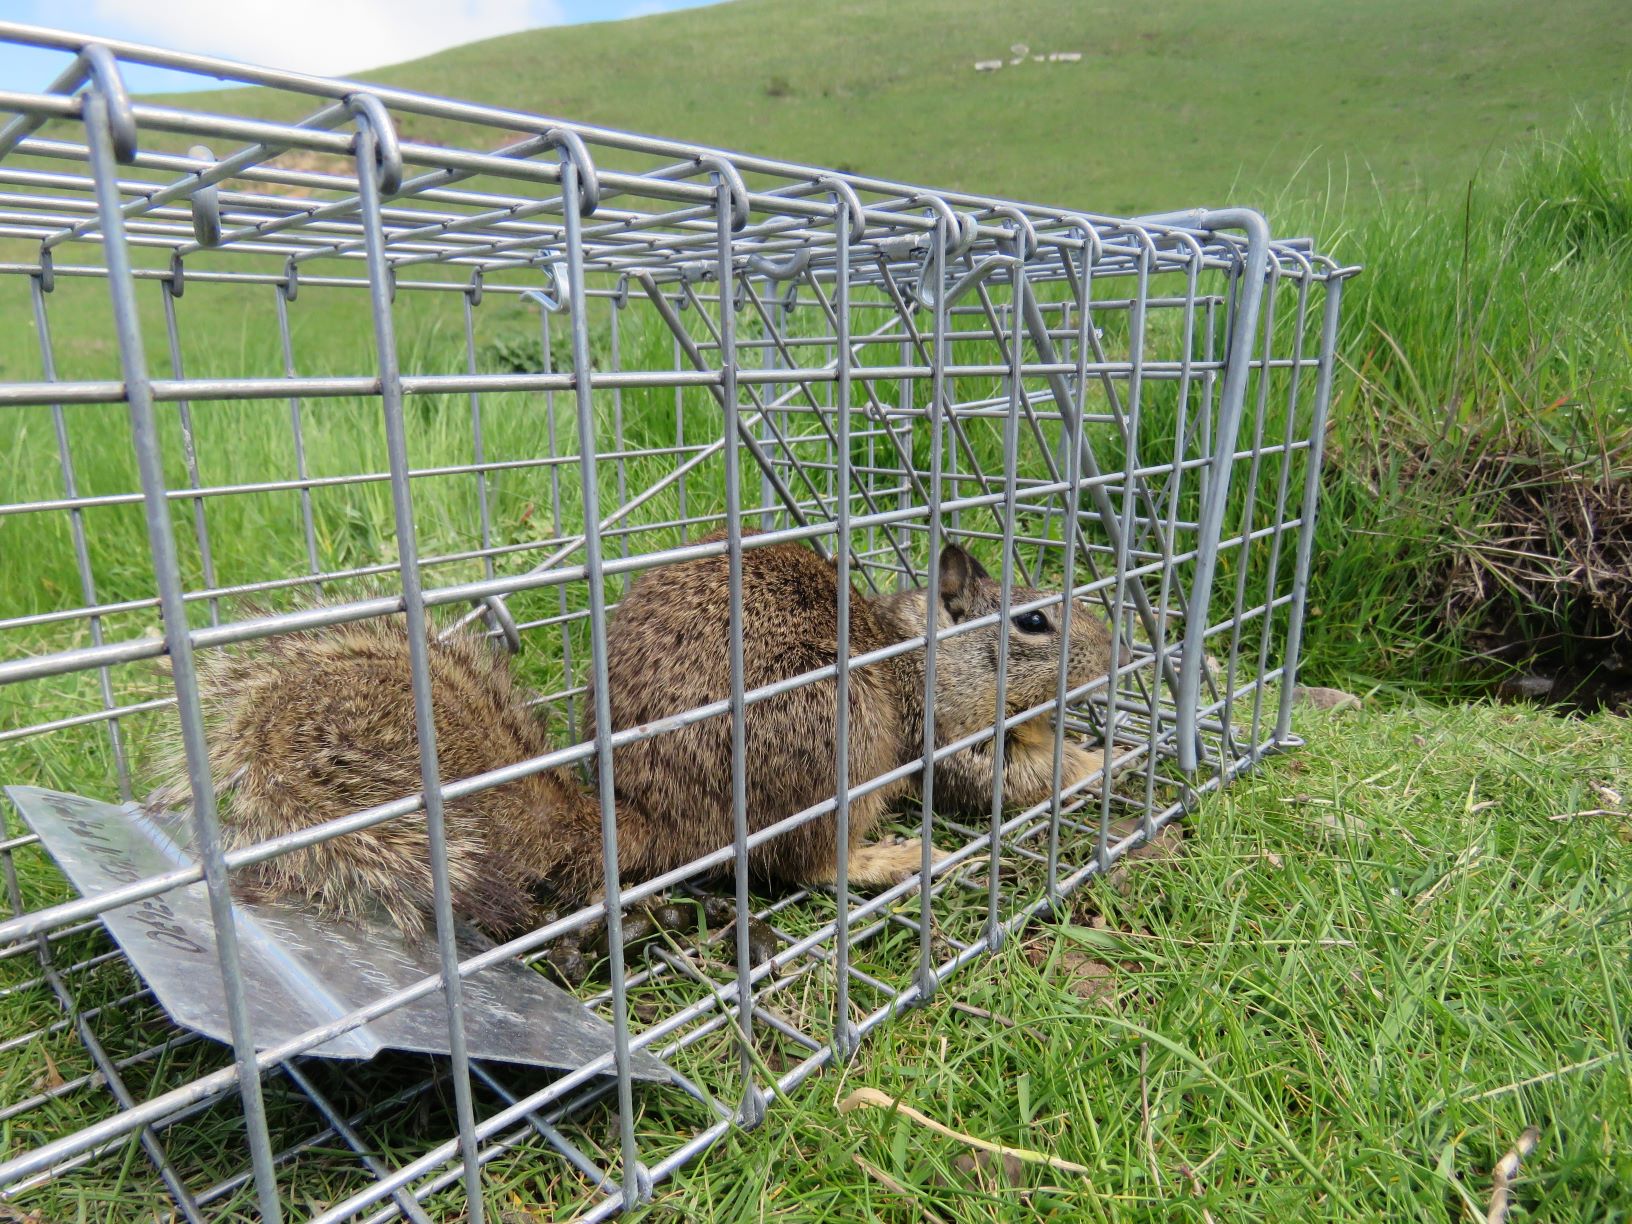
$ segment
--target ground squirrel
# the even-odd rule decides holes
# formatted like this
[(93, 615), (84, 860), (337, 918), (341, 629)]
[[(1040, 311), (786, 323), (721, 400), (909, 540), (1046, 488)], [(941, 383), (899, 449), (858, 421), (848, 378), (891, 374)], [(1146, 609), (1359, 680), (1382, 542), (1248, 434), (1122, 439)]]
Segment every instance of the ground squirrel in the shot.
[[(649, 570), (631, 585), (608, 629), (609, 705), (614, 732), (728, 698), (728, 558), (714, 556)], [(612, 775), (619, 809), (619, 866), (634, 878), (655, 876), (732, 840), (730, 720), (723, 714), (616, 749)], [(837, 646), (837, 576), (835, 567), (801, 544), (785, 543), (743, 549), (744, 684), (749, 690), (834, 664)], [(836, 794), (836, 679), (829, 677), (749, 705), (745, 717), (747, 816), (755, 832)], [(922, 646), (895, 658), (850, 670), (849, 775), (853, 787), (922, 756), (926, 672)], [(938, 598), (921, 588), (869, 598), (852, 592), (849, 649), (852, 657), (923, 635), (931, 606), (942, 629), (999, 611), (1000, 586), (965, 549), (951, 544), (941, 554)], [(941, 747), (995, 724), (999, 624), (995, 622), (937, 642), (935, 736)], [(1010, 714), (1053, 700), (1057, 691), (1062, 603), (1010, 617), (1006, 702)], [(893, 804), (919, 786), (914, 776), (852, 799), (848, 880), (863, 888), (896, 882), (921, 869), (921, 848), (916, 841), (866, 844)], [(829, 813), (752, 850), (750, 866), (757, 876), (795, 883), (831, 883), (836, 865), (836, 817)], [(1053, 729), (1041, 715), (1011, 730), (1005, 743), (1005, 806), (1028, 806), (1052, 794)], [(934, 806), (949, 813), (989, 812), (994, 791), (992, 738), (944, 759), (935, 769)], [(1069, 684), (1076, 687), (1106, 673), (1110, 637), (1104, 619), (1079, 600), (1070, 620)], [(1067, 786), (1102, 770), (1103, 756), (1067, 739), (1061, 776)], [(1011, 608), (1045, 599), (1046, 593), (1016, 585)], [(592, 699), (587, 702), (586, 739), (595, 733)]]
[[(421, 783), (405, 619), (401, 615), (277, 635), (197, 657), (212, 775), (223, 794), (223, 838), (229, 847), (246, 845), (419, 792)], [(546, 908), (587, 902), (603, 887), (599, 802), (570, 768), (555, 768), (445, 803), (449, 867), (455, 913), (498, 936), (537, 926)], [(633, 583), (608, 625), (609, 697), (614, 730), (728, 697), (726, 557), (718, 556), (650, 570)], [(626, 883), (649, 878), (731, 842), (730, 719), (721, 715), (617, 749), (614, 759), (620, 867)], [(232, 878), (246, 892), (299, 897), (334, 916), (359, 919), (379, 908), (412, 939), (424, 935), (433, 900), (426, 819), (421, 811), (242, 868)], [(542, 756), (556, 747), (502, 654), (473, 630), (442, 637), (432, 628), (427, 645), (440, 774), (445, 783)], [(745, 680), (749, 689), (834, 663), (836, 655), (836, 569), (806, 546), (780, 544), (744, 551)], [(835, 680), (828, 678), (749, 706), (746, 721), (749, 822), (756, 830), (835, 794)], [(924, 669), (922, 648), (851, 671), (850, 779), (859, 784), (917, 758), (922, 748)], [(942, 628), (997, 611), (999, 587), (962, 547), (943, 552), (939, 597), (917, 590), (851, 602), (851, 653), (860, 654), (922, 634), (931, 605)], [(994, 724), (997, 625), (943, 639), (937, 647), (936, 735), (942, 745)], [(1009, 624), (1008, 704), (1011, 711), (1046, 703), (1056, 692), (1061, 604), (1014, 615)], [(905, 779), (852, 801), (850, 881), (863, 887), (895, 882), (920, 868), (918, 843), (865, 844), (892, 804), (917, 786)], [(750, 866), (759, 877), (790, 883), (831, 883), (835, 867), (835, 818), (830, 814), (755, 850)], [(1034, 803), (1050, 794), (1054, 734), (1041, 716), (1011, 731), (1006, 741), (1005, 800), (1011, 806)], [(993, 748), (990, 739), (941, 762), (935, 774), (935, 806), (950, 812), (984, 811), (991, 803)], [(1079, 685), (1106, 671), (1109, 641), (1103, 620), (1079, 602), (1072, 619), (1070, 683)], [(1101, 769), (1101, 755), (1067, 741), (1062, 776), (1068, 785)], [(187, 793), (178, 751), (172, 766), (171, 796)], [(1016, 587), (1015, 606), (1043, 598), (1042, 592)]]

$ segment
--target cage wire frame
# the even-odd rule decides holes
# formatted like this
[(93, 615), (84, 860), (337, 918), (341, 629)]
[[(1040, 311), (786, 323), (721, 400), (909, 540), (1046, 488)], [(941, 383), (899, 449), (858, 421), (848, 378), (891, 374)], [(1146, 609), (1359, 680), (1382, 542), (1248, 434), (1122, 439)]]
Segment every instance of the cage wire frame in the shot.
[[(81, 1047), (68, 1075), (19, 1085), (0, 1110), (12, 1140), (0, 1163), (0, 1200), (26, 1201), (140, 1147), (181, 1218), (199, 1221), (250, 1206), (277, 1222), (316, 1167), (329, 1195), (310, 1219), (427, 1219), (454, 1201), (482, 1220), (484, 1166), (531, 1160), (592, 1220), (650, 1199), (654, 1185), (907, 1008), (929, 1001), (942, 983), (1271, 752), (1288, 745), (1343, 280), (1352, 272), (1238, 207), (1119, 219), (812, 168), (491, 107), (3, 22), (0, 37), (72, 56), (46, 92), (0, 91), (0, 287), (32, 320), (38, 377), (0, 382), (0, 413), (44, 423), (58, 487), (0, 490), (0, 526), (43, 520), (79, 588), (0, 618), (0, 760), (11, 783), (53, 743), (84, 756), (76, 777), (92, 793), (139, 801), (150, 726), (180, 726), (200, 862), (90, 897), (66, 895), (34, 835), (12, 822), (0, 844), (9, 914), (0, 924), (1, 997), (28, 1002), (35, 1026), (0, 1041), (9, 1058)], [(740, 571), (744, 549), (802, 540), (838, 567), (842, 636), (852, 593), (937, 585), (940, 548), (954, 539), (998, 561), (1005, 624), (1020, 582), (1094, 601), (1115, 628), (1109, 675), (1070, 689), (1063, 659), (1054, 702), (1008, 714), (1000, 684), (992, 731), (939, 744), (930, 703), (921, 759), (751, 835), (744, 800), (744, 722), (751, 705), (794, 685), (836, 678), (838, 777), (847, 777), (850, 670), (917, 649), (933, 686), (937, 643), (962, 625), (852, 659), (844, 636), (831, 667), (745, 692)], [(194, 653), (277, 633), (394, 614), (407, 616), (424, 790), (285, 837), (224, 851), (194, 672)], [(227, 882), (233, 868), (422, 811), (431, 835), (440, 974), (273, 1048), (259, 1048), (245, 1006)], [(461, 962), (456, 948), (441, 815), (445, 802), (564, 763), (589, 768), (602, 803), (605, 899)], [(608, 731), (606, 625), (622, 583), (646, 567), (721, 554), (732, 576), (730, 699), (645, 728)], [(552, 677), (537, 700), (574, 728), (593, 677), (600, 735), (471, 779), (439, 778), (423, 632), (431, 616), (475, 626)], [(613, 1052), (572, 1073), (550, 1077), (468, 1057), (463, 1040), (466, 977), (605, 920), (609, 984), (582, 994), (614, 1026)], [(612, 749), (707, 716), (732, 720), (735, 838), (681, 869), (630, 887), (618, 882)], [(231, 1052), (171, 1025), (102, 931), (97, 915), (202, 879), (209, 893), (233, 1037)], [(931, 761), (1039, 718), (1053, 723), (1055, 794), (1046, 803), (968, 823), (934, 813)], [(843, 882), (850, 800), (899, 776), (922, 778), (923, 879), (854, 897)], [(622, 921), (630, 907), (724, 871), (734, 885), (733, 959), (666, 946), (625, 955)], [(442, 990), (452, 1054), (392, 1065), (382, 1082), (306, 1051), (377, 1015)], [(254, 308), (275, 346), (270, 370), (188, 375), (185, 293)], [(753, 895), (746, 848), (831, 812), (840, 828), (838, 887)], [(337, 373), (303, 372), (302, 307), (318, 294), (352, 301), (371, 323), (372, 358)], [(253, 119), (216, 94), (189, 108), (130, 97), (120, 74), (132, 62), (270, 90)], [(236, 426), (261, 413), (286, 417), (289, 465), (255, 479), (213, 480), (208, 467)], [(257, 573), (222, 544), (232, 505), (278, 504), (302, 563)], [(389, 492), (389, 548), (347, 558), (331, 547), (327, 502), (356, 504), (379, 488)], [(454, 369), (416, 372), (397, 317), (420, 306), (453, 313)], [(484, 307), (529, 318), (542, 369), (484, 370)], [(384, 467), (325, 472), (324, 413), (383, 429)], [(416, 495), (453, 480), (474, 493), (475, 522), (450, 532), (416, 518)], [(1117, 765), (1093, 785), (1060, 785), (1065, 735), (1096, 740)], [(466, 461), (412, 466), (430, 417), (468, 422)], [(140, 516), (146, 539), (134, 580), (95, 549), (97, 529)], [(88, 432), (97, 426), (134, 454), (136, 487), (103, 487)], [(116, 340), (118, 375), (89, 377), (87, 351), (52, 339), (79, 326)], [(455, 1132), (382, 1145), (380, 1128), (422, 1105)], [(55, 308), (62, 286), (105, 284), (111, 316)], [(242, 1135), (249, 1162), (197, 1150), (208, 1120)], [(634, 1087), (631, 1050), (665, 1057), (674, 1082)], [(158, 692), (140, 669), (164, 655), (174, 680)], [(525, 423), (528, 442), (505, 454), (504, 421)], [(933, 866), (930, 838), (956, 853)]]

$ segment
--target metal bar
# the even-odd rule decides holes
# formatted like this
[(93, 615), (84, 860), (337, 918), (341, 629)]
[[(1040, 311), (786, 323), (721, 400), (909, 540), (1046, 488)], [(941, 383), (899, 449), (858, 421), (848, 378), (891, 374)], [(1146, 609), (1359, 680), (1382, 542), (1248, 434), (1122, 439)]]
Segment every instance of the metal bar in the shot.
[(134, 444), (142, 481), (149, 542), (165, 620), (165, 644), (171, 663), (193, 800), (195, 837), (216, 930), (219, 965), (225, 989), (239, 1085), (260, 1210), (268, 1224), (278, 1224), (282, 1217), (255, 1055), (254, 1039), (244, 998), (236, 934), (216, 815), (196, 679), (168, 505), (162, 494), (165, 485), (134, 290), (113, 181), (115, 161), (106, 100), (94, 90), (84, 97), (85, 122), (105, 234), (111, 293)]
[(483, 1213), (472, 1090), (464, 1032), (463, 993), (452, 904), (443, 795), (439, 769), (428, 658), (427, 625), (417, 555), (417, 536), (410, 483), (406, 478), (409, 464), (388, 269), (379, 214), (380, 192), (375, 170), (382, 133), (383, 108), (360, 106), (355, 111), (360, 210), (367, 239), (371, 305), (384, 425), (391, 470), (396, 539), (409, 647), (411, 682), (433, 887), (433, 913), (448, 1021), (450, 1053), (460, 1145), (466, 1164), (467, 1213), (473, 1224), (482, 1224)]
[[(134, 1106), (134, 1100), (120, 1073), (120, 1069), (109, 1056), (87, 1018), (79, 1012), (77, 1001), (53, 966), (47, 944), (42, 940), (39, 945), (39, 952), (45, 976), (64, 1011), (72, 1017), (77, 1036), (91, 1058), (101, 1079), (122, 1110)], [(143, 1126), (137, 1130), (138, 1141), (185, 1219), (196, 1224), (202, 1224), (203, 1218), (199, 1206), (176, 1170), (153, 1127)], [(8, 859), (8, 891), (13, 891), (17, 884)]]
[[(557, 437), (557, 419), (554, 391), (546, 391), (544, 413), (547, 454), (552, 462), (549, 467), (551, 518), (556, 538), (565, 538), (567, 533), (563, 516), (561, 490), (561, 469), (554, 461), (561, 457)], [(545, 371), (554, 373), (556, 369), (549, 308), (540, 307), (540, 344)], [(571, 636), (564, 623), (559, 636), (563, 670), (570, 683), (575, 674)], [(578, 466), (583, 465), (582, 452), (596, 450), (595, 436), (592, 430), (588, 436), (580, 436)], [(564, 617), (570, 608), (566, 586), (560, 586), (557, 592), (559, 610)], [(570, 698), (565, 703), (565, 716), (569, 725), (576, 725), (574, 705)], [(589, 532), (583, 537), (587, 557), (588, 539), (597, 533)], [(584, 371), (574, 368), (573, 375), (576, 381)]]
[(932, 332), (931, 393), (928, 411), (930, 427), (930, 470), (926, 511), (928, 522), (928, 550), (925, 576), (927, 620), (924, 641), (924, 695), (919, 826), (922, 855), (920, 863), (920, 923), (919, 954), (915, 985), (920, 995), (927, 1000), (938, 987), (931, 936), (932, 900), (929, 886), (935, 865), (933, 844), (935, 773), (933, 762), (937, 741), (935, 705), (941, 588), (943, 442), (942, 421), (947, 402), (946, 359), (948, 354), (946, 296), (940, 289), (946, 284), (948, 250), (953, 239), (946, 213), (938, 212), (927, 266), (937, 288), (932, 305)]
[(849, 373), (852, 356), (850, 345), (851, 314), (849, 272), (850, 220), (848, 203), (841, 199), (834, 221), (837, 262), (835, 289), (835, 359), (838, 366), (836, 388), (836, 480), (835, 517), (837, 537), (834, 553), (837, 573), (835, 772), (836, 785), (835, 828), (835, 884), (837, 916), (835, 922), (835, 985), (831, 1045), (839, 1062), (849, 1061), (860, 1044), (850, 1016), (849, 978), (850, 938), (849, 852), (851, 836), (850, 815), (850, 710), (851, 524), (851, 435), (852, 389)]
[[(1016, 493), (1022, 395), (1022, 313), (1020, 305), (1025, 277), (1022, 252), (1007, 264), (1011, 294), (1008, 391), (1009, 405), (1003, 428), (1003, 483), (1005, 512), (1001, 512), (1003, 539), (999, 585), (999, 618), (996, 628), (994, 723), (1001, 727), (1008, 713), (1008, 677), (1010, 646), (1010, 624), (1017, 557), (1015, 546), (1016, 516), (1013, 509)], [(987, 873), (987, 908), (983, 937), (995, 951), (1003, 942), (1001, 876), (1002, 839), (1000, 833), (1005, 805), (1006, 734), (995, 734), (992, 741), (991, 754), (993, 776)], [(983, 300), (990, 305), (984, 284), (980, 288)], [(994, 317), (993, 335), (1002, 334)], [(936, 296), (946, 294), (943, 286)]]
[(1301, 652), (1304, 618), (1313, 548), (1322, 461), (1336, 352), (1342, 280), (1328, 282), (1323, 306), (1319, 373), (1309, 433), (1310, 447), (1307, 456), (1296, 557), (1281, 685), (1280, 703), (1274, 736), (1275, 743), (1289, 746), (1294, 742), (1290, 727), (1293, 698)]
[[(1293, 455), (1292, 449), (1298, 425), (1296, 407), (1298, 398), (1300, 369), (1294, 368), (1288, 379), (1284, 421), (1279, 452), (1272, 446), (1264, 451), (1278, 459), (1275, 505), (1270, 517), (1272, 532), (1269, 557), (1265, 565), (1264, 597), (1267, 603), (1275, 597), (1284, 534), (1288, 528), (1286, 509), (1290, 489)], [(1292, 351), (1302, 353), (1307, 335), (1309, 281), (1301, 280), (1296, 283), (1296, 311)], [(1259, 637), (1259, 652), (1255, 671), (1260, 677), (1269, 670), (1269, 658), (1273, 632), (1273, 618), (1267, 617)], [(1259, 743), (1266, 687), (1260, 684), (1254, 694), (1250, 742)]]
[[(322, 581), (316, 579), (321, 570), (316, 540), (316, 532), (305, 447), (300, 398), (291, 394), (288, 404), (305, 544), (309, 571), (314, 577), (311, 587), (313, 597), (320, 600), (323, 595)], [(295, 378), (295, 371), (288, 305), (288, 292), (281, 285), (273, 290), (285, 378)]]
[[(595, 759), (602, 827), (605, 916), (613, 996), (614, 1052), (622, 1159), (621, 1196), (631, 1206), (650, 1199), (651, 1180), (641, 1160), (635, 1135), (630, 1060), (629, 1015), (622, 932), (622, 897), (620, 880), (606, 635), (605, 580), (599, 532), (587, 530), (583, 543), (591, 616), (591, 665), (595, 688)], [(586, 376), (590, 367), (588, 326), (580, 232), (580, 176), (585, 168), (563, 147), (561, 165), (566, 231), (567, 265), (584, 519), (591, 524), (600, 519), (593, 391)]]
[(1228, 498), (1234, 448), (1242, 413), (1268, 258), (1269, 230), (1261, 214), (1245, 208), (1203, 213), (1196, 223), (1211, 231), (1240, 228), (1249, 236), (1237, 285), (1240, 296), (1230, 317), (1226, 361), (1213, 454), (1214, 458), (1199, 519), (1198, 538), (1203, 542), (1192, 582), (1184, 645), (1179, 664), (1179, 763), (1190, 774), (1198, 768), (1200, 743), (1196, 727), (1198, 691), (1204, 652), (1199, 628), (1206, 622), (1217, 561), (1216, 550)]
[[(218, 587), (205, 516), (205, 501), (196, 495), (192, 500), (194, 533), (204, 584), (210, 588)], [(202, 485), (197, 459), (190, 402), (184, 398), (176, 402), (184, 460), (188, 475), (189, 488), (196, 490)], [(180, 383), (184, 380), (175, 302), (177, 296), (169, 282), (160, 291), (163, 303), (172, 377)], [(211, 625), (220, 624), (219, 600), (211, 599), (208, 604)]]
[[(473, 389), (469, 394), (472, 437), (472, 456), (475, 469), (478, 505), (480, 546), (483, 553), (483, 575), (490, 579), (496, 575), (491, 552), (492, 542), (492, 527), (486, 459), (482, 427), (482, 402), (480, 393)], [(473, 285), (463, 296), (462, 303), (463, 309), (467, 373), (473, 376), (477, 373), (474, 314), (476, 302), (481, 291), (479, 285)]]
[[(107, 731), (121, 798), (128, 802), (133, 795), (129, 768), (120, 721), (113, 713), (117, 709), (109, 668), (101, 665), (97, 670), (102, 709), (107, 713)], [(93, 608), (97, 605), (96, 583), (89, 552), (87, 534), (82, 511), (76, 507), (69, 510), (71, 536), (82, 597), (86, 605)], [(30, 276), (29, 285), (44, 380), (50, 383), (56, 379), (55, 359), (42, 276)], [(51, 412), (65, 497), (71, 503), (78, 499), (78, 487), (66, 419), (61, 404), (52, 403)], [(94, 612), (88, 616), (88, 627), (93, 649), (104, 645), (102, 618)]]
[[(370, 1150), (362, 1138), (302, 1071), (294, 1059), (281, 1065), (282, 1071), (316, 1107), (334, 1133), (352, 1149), (369, 1172), (377, 1178), (387, 1176), (387, 1169)], [(415, 1224), (431, 1224), (430, 1219), (411, 1196), (396, 1192), (392, 1197), (399, 1209)]]
[[(733, 829), (736, 906), (736, 1010), (740, 1098), (736, 1120), (747, 1129), (757, 1126), (764, 1116), (766, 1101), (755, 1075), (752, 1001), (748, 993), (751, 977), (748, 820), (746, 808), (746, 724), (744, 639), (742, 498), (738, 439), (758, 453), (758, 448), (740, 419), (737, 381), (738, 365), (735, 347), (735, 314), (736, 276), (732, 256), (732, 199), (725, 175), (716, 175), (717, 276), (720, 284), (719, 324), (722, 424), (727, 537), (729, 710), (732, 757), (730, 785)], [(775, 476), (770, 464), (760, 463), (768, 479)], [(778, 490), (786, 502), (788, 495), (777, 478)], [(806, 520), (794, 507), (799, 522)]]

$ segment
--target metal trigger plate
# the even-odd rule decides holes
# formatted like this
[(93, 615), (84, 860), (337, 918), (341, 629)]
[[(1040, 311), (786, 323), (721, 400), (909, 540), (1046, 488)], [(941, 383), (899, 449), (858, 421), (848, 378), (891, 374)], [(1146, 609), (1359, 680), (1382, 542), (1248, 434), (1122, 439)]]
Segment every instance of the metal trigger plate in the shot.
[[(246, 1000), (258, 1050), (274, 1047), (440, 971), (435, 945), (413, 946), (384, 924), (328, 921), (292, 904), (233, 898)], [(190, 818), (174, 812), (156, 813), (35, 787), (11, 786), (5, 792), (73, 885), (87, 898), (194, 863)], [(565, 991), (516, 960), (506, 960), (464, 978), (466, 1043), (471, 1057), (572, 1072), (613, 1049), (613, 1028)], [(199, 881), (101, 913), (101, 920), (165, 1010), (178, 1024), (230, 1045), (231, 1035), (206, 886)], [(448, 1025), (441, 991), (435, 990), (314, 1047), (308, 1053), (329, 1058), (366, 1059), (387, 1048), (437, 1055), (449, 1054)], [(665, 1082), (672, 1077), (662, 1062), (644, 1050), (631, 1052), (631, 1073), (637, 1078)], [(457, 939), (461, 960), (494, 946), (485, 936), (461, 923)]]

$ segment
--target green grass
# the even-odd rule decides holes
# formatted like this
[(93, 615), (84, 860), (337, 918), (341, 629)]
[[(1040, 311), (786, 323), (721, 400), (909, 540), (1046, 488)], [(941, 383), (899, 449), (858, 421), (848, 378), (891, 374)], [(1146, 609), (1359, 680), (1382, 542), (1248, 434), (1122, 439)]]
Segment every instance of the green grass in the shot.
[[(1525, 709), (1392, 702), (1341, 715), (1301, 712), (1295, 727), (1309, 745), (1200, 806), (1183, 837), (1078, 894), (1062, 923), (1037, 927), (952, 980), (931, 1003), (874, 1032), (854, 1066), (819, 1077), (750, 1134), (735, 1134), (664, 1187), (646, 1219), (1172, 1219), (1461, 1220), (1488, 1196), (1491, 1165), (1528, 1124), (1543, 1132), (1516, 1190), (1519, 1220), (1624, 1220), (1632, 1158), (1632, 1068), (1625, 1011), (1632, 996), (1632, 816), (1603, 814), (1598, 784), (1627, 789), (1632, 741), (1623, 719), (1553, 720)], [(143, 1158), (133, 1150), (26, 1199), (46, 1219), (127, 1219), (165, 1201)], [(496, 1219), (554, 1219), (587, 1190), (534, 1140), (486, 1167), (486, 1200)], [(956, 1166), (966, 1146), (876, 1109), (840, 1115), (835, 1106), (859, 1086), (873, 1087), (961, 1133), (1088, 1166), (1085, 1177), (1027, 1167), (1013, 1183)], [(366, 1132), (386, 1161), (407, 1159), (447, 1132), (447, 1089), (385, 1109)], [(234, 1168), (241, 1125), (223, 1105), (169, 1135), (170, 1152), (199, 1178)], [(709, 1115), (676, 1092), (636, 1089), (637, 1129), (647, 1159), (659, 1157)], [(308, 1070), (342, 1110), (360, 1108), (414, 1082), (417, 1060), (386, 1057), (344, 1079), (320, 1064)], [(311, 1152), (285, 1181), (300, 1212), (359, 1188), (359, 1175), (341, 1149)], [(91, 1069), (72, 1035), (33, 1045), (0, 1073), (5, 1099), (16, 1099), (49, 1064), (67, 1078)], [(133, 1092), (225, 1065), (227, 1050), (202, 1041), (130, 1073)], [(729, 1038), (717, 1035), (674, 1059), (677, 1066), (729, 1101), (735, 1062)], [(820, 1033), (829, 1019), (830, 985), (817, 973), (769, 1000), (789, 1020)], [(101, 1106), (79, 1092), (7, 1131), (13, 1146), (85, 1123)], [(161, 1016), (142, 1006), (98, 1022), (112, 1049), (134, 1049), (164, 1030)], [(906, 933), (860, 947), (857, 966), (884, 976), (911, 966), (913, 946)], [(615, 1126), (603, 1106), (566, 1131), (591, 1156), (616, 1163)], [(112, 967), (77, 981), (84, 1007), (115, 998), (129, 987), (128, 971)], [(268, 1087), (273, 1125), (300, 1128), (302, 1106), (282, 1080)], [(8, 1027), (49, 1020), (53, 1010), (34, 992), (8, 1004)], [(42, 899), (62, 893), (48, 867), (25, 855), (23, 884)], [(674, 987), (643, 987), (631, 996), (637, 1016), (672, 1004)], [(798, 932), (826, 917), (816, 901), (778, 920)], [(779, 1071), (802, 1051), (765, 1039), (760, 1054)], [(729, 957), (718, 952), (699, 964), (716, 981), (729, 978)], [(431, 1201), (433, 1218), (459, 1218), (454, 1196)], [(100, 942), (80, 935), (61, 954), (91, 952)], [(228, 1204), (250, 1211), (247, 1190)]]
[[(1467, 668), (1468, 630), (1509, 615), (1536, 641), (1561, 635), (1579, 653), (1603, 648), (1570, 636), (1568, 610), (1536, 608), (1537, 590), (1498, 588), (1493, 605), (1447, 614), (1447, 574), (1458, 561), (1477, 563), (1504, 533), (1501, 499), (1515, 481), (1532, 481), (1568, 493), (1566, 471), (1607, 482), (1632, 478), (1632, 256), (1632, 110), (1621, 104), (1585, 111), (1559, 131), (1519, 144), (1452, 195), (1435, 202), (1357, 210), (1333, 243), (1339, 253), (1369, 265), (1345, 295), (1342, 352), (1347, 372), (1334, 403), (1316, 568), (1311, 587), (1310, 664), (1318, 672), (1444, 687), (1483, 681), (1485, 673)], [(1623, 531), (1615, 521), (1604, 521), (1603, 532)]]
[[(1079, 896), (1071, 925), (1044, 927), (976, 966), (931, 1004), (878, 1033), (857, 1063), (680, 1174), (672, 1191), (642, 1219), (1081, 1219), (1272, 1220), (1483, 1219), (1492, 1164), (1530, 1123), (1543, 1132), (1516, 1191), (1516, 1221), (1625, 1220), (1632, 1173), (1632, 1063), (1627, 1050), (1632, 833), (1627, 816), (1550, 818), (1601, 806), (1588, 782), (1628, 778), (1632, 743), (1622, 720), (1568, 722), (1517, 709), (1409, 704), (1348, 715), (1302, 715), (1308, 746), (1202, 807), (1178, 853), (1137, 863), (1117, 888), (1096, 884)], [(879, 1110), (839, 1115), (834, 1105), (861, 1084), (881, 1090), (959, 1132), (1087, 1165), (1086, 1177), (1028, 1168), (1018, 1187), (951, 1169), (967, 1148)], [(961, 1001), (1002, 1015), (1014, 1028), (956, 1010)]]

